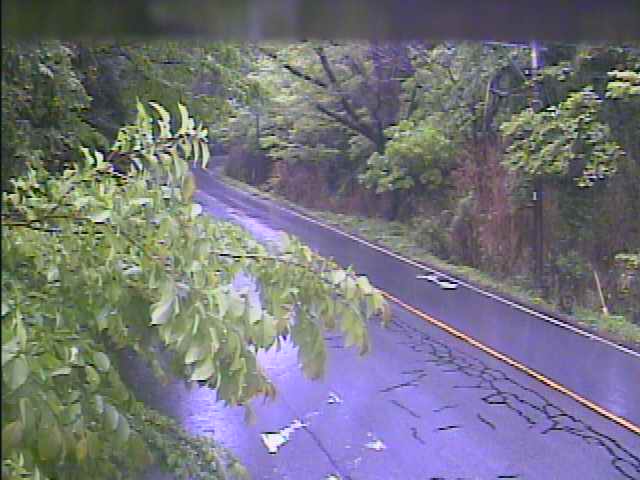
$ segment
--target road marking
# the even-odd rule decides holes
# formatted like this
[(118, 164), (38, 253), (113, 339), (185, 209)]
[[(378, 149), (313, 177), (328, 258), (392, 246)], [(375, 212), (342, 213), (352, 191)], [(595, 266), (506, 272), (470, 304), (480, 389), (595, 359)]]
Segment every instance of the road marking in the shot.
[[(270, 205), (317, 225), (334, 232), (382, 253), (422, 270), (445, 277), (450, 278), (459, 285), (461, 285), (482, 295), (488, 297), (531, 315), (590, 339), (598, 341), (629, 355), (640, 358), (640, 353), (626, 347), (587, 331), (545, 314), (504, 298), (496, 294), (484, 290), (457, 278), (452, 277), (442, 272), (432, 268), (394, 252), (354, 235), (327, 224), (307, 215), (285, 207), (277, 203), (265, 196), (257, 194), (262, 200), (268, 201)], [(228, 187), (243, 193), (247, 193), (238, 188), (222, 182)], [(210, 172), (206, 172), (211, 176), (215, 178)]]
[(640, 436), (640, 427), (628, 420), (613, 413), (583, 397), (562, 385), (504, 354), (487, 346), (453, 327), (439, 320), (404, 302), (385, 291), (379, 289), (383, 296), (392, 302), (400, 306), (409, 312), (479, 349), (495, 358), (500, 360), (530, 376), (551, 388), (571, 398), (591, 410), (614, 422)]
[[(413, 314), (477, 348), (482, 351), (524, 373), (551, 388), (571, 398), (578, 403), (634, 433), (640, 436), (640, 427), (625, 418), (615, 414), (576, 393), (564, 386), (504, 354), (482, 343), (474, 338), (404, 302), (386, 291), (378, 289), (384, 297)], [(275, 207), (354, 240), (418, 268), (435, 273), (441, 273), (433, 269), (364, 240), (307, 216), (281, 206), (267, 198), (269, 204)], [(566, 324), (548, 316), (501, 298), (489, 292), (485, 292), (464, 282), (458, 282), (463, 285), (474, 290), (525, 311), (529, 311), (534, 315), (569, 329), (593, 339), (599, 340), (609, 345), (636, 356), (640, 355), (636, 352), (599, 337)]]

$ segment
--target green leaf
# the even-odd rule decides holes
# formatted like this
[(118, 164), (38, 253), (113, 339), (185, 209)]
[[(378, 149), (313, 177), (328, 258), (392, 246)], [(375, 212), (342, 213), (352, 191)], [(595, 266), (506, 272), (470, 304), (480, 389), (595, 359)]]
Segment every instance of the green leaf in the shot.
[(251, 477), (247, 469), (242, 465), (239, 462), (235, 461), (228, 470), (233, 476), (235, 478), (243, 480), (249, 480)]
[(105, 223), (111, 216), (111, 210), (102, 210), (104, 211), (97, 212), (88, 216), (95, 223)]
[(35, 424), (36, 419), (31, 400), (27, 397), (22, 397), (19, 401), (19, 406), (21, 421), (25, 428), (27, 432), (31, 430)]
[(356, 281), (350, 276), (349, 275), (346, 279), (344, 287), (345, 292), (345, 296), (347, 300), (353, 300), (356, 293)]
[(116, 408), (108, 403), (104, 403), (104, 414), (105, 428), (108, 432), (112, 432), (116, 430), (118, 426), (120, 415)]
[(2, 345), (1, 356), (1, 362), (2, 368), (9, 361), (13, 359), (17, 355), (20, 350), (19, 341), (17, 337), (14, 337), (5, 344)]
[(88, 441), (86, 436), (84, 436), (76, 443), (75, 450), (76, 457), (79, 463), (83, 463), (86, 458), (88, 453)]
[(198, 343), (194, 341), (191, 345), (185, 357), (185, 364), (189, 365), (197, 361), (202, 359), (206, 354), (205, 348)]
[(109, 316), (112, 309), (111, 305), (106, 305), (101, 311), (96, 318), (96, 322), (98, 327), (98, 330), (101, 331), (107, 328), (108, 328), (109, 323), (108, 322), (108, 316)]
[(57, 460), (62, 448), (62, 435), (57, 424), (53, 420), (42, 424), (41, 423), (37, 442), (39, 458), (43, 461), (48, 462)]
[(101, 352), (93, 352), (93, 359), (94, 363), (100, 372), (107, 372), (110, 367), (110, 362), (109, 358), (105, 353)]
[(160, 117), (158, 124), (160, 128), (160, 137), (168, 137), (170, 134), (170, 120), (171, 122), (170, 114), (160, 105), (154, 102), (148, 102), (158, 113)]
[[(195, 178), (191, 172), (187, 172), (185, 176), (184, 176), (182, 192), (183, 198), (186, 201), (190, 201), (192, 198), (196, 188)], [(192, 215), (195, 217), (196, 215)]]
[(144, 206), (148, 205), (153, 204), (153, 199), (149, 197), (139, 197), (141, 198), (136, 198), (130, 201), (131, 204), (135, 206)]
[(232, 292), (227, 296), (229, 303), (229, 311), (233, 317), (239, 317), (243, 314), (245, 307), (245, 301), (239, 296), (237, 292)]
[(25, 357), (21, 355), (12, 361), (7, 368), (8, 382), (10, 390), (15, 390), (25, 383), (29, 375), (30, 371), (29, 366)]
[(151, 325), (164, 325), (170, 317), (173, 311), (175, 297), (172, 296), (170, 297), (167, 296), (159, 302), (152, 305), (151, 310)]
[(357, 284), (362, 293), (366, 295), (372, 294), (374, 290), (366, 276), (359, 276), (357, 279)]
[(70, 366), (64, 366), (58, 368), (54, 370), (50, 373), (50, 376), (53, 377), (61, 375), (70, 375), (72, 371)]
[(151, 461), (150, 455), (140, 435), (134, 432), (131, 433), (131, 437), (129, 443), (129, 448), (131, 453), (131, 457), (136, 465), (143, 466), (148, 465)]
[(215, 371), (215, 367), (211, 358), (207, 358), (197, 365), (191, 376), (191, 380), (198, 381), (206, 381), (212, 376)]
[(203, 141), (204, 142), (200, 142), (201, 154), (201, 164), (203, 169), (206, 169), (210, 158), (210, 153), (208, 143)]
[(104, 413), (104, 409), (105, 403), (102, 396), (100, 395), (95, 395), (94, 398), (94, 403), (96, 411), (100, 416)]
[(85, 159), (85, 164), (87, 168), (91, 168), (95, 163), (95, 160), (91, 154), (88, 148), (84, 147), (80, 147), (80, 150), (83, 155)]
[(254, 302), (250, 302), (247, 309), (249, 323), (254, 324), (258, 323), (262, 317), (262, 309), (259, 304)]
[(130, 433), (130, 429), (129, 424), (127, 420), (123, 415), (119, 415), (119, 419), (116, 431), (116, 439), (120, 444), (124, 444), (128, 440)]
[(2, 431), (2, 451), (10, 451), (15, 448), (19, 446), (23, 439), (24, 427), (22, 422), (18, 420), (6, 424)]
[(192, 203), (191, 208), (190, 214), (191, 218), (194, 218), (198, 216), (202, 213), (203, 209), (202, 205), (201, 205), (197, 203)]
[(383, 322), (385, 325), (389, 323), (391, 319), (392, 315), (391, 308), (389, 304), (385, 302), (383, 303), (382, 312), (382, 318)]
[(178, 131), (178, 134), (183, 134), (187, 132), (187, 130), (189, 122), (189, 117), (187, 109), (183, 104), (179, 103), (178, 102), (178, 107), (180, 114), (181, 120), (180, 127)]
[(336, 270), (338, 271), (333, 271), (331, 274), (331, 281), (335, 284), (337, 285), (343, 282), (347, 276), (345, 271), (343, 270)]
[(98, 373), (94, 367), (88, 365), (84, 367), (87, 381), (91, 387), (91, 391), (95, 391), (95, 389), (99, 386), (100, 382), (100, 377)]

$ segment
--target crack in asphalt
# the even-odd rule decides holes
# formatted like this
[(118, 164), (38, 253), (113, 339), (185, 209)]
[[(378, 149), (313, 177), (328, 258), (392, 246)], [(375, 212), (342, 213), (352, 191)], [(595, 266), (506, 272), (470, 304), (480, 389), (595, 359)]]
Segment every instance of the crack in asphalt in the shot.
[[(601, 447), (609, 456), (612, 467), (627, 479), (640, 478), (640, 458), (614, 439), (598, 431), (591, 426), (548, 401), (544, 396), (508, 377), (503, 371), (489, 367), (481, 360), (462, 352), (456, 351), (442, 342), (430, 338), (428, 334), (395, 319), (391, 325), (411, 340), (403, 343), (416, 352), (426, 353), (430, 358), (424, 361), (438, 367), (447, 367), (441, 370), (446, 373), (458, 373), (478, 381), (472, 385), (455, 385), (454, 388), (483, 390), (488, 393), (481, 399), (488, 405), (501, 406), (508, 409), (521, 418), (532, 428), (542, 423), (546, 427), (539, 433), (546, 435), (552, 432), (563, 432), (582, 439), (587, 445)], [(381, 389), (380, 393), (389, 393), (397, 389), (418, 387), (418, 381), (427, 375), (424, 369), (415, 369), (401, 373), (416, 376), (413, 379)], [(305, 428), (311, 435), (333, 465), (339, 467), (335, 461), (318, 438), (309, 429)], [(495, 430), (496, 426), (477, 413), (478, 419)], [(498, 475), (499, 479), (519, 478), (517, 475)], [(447, 408), (452, 408), (456, 406), (446, 405), (433, 411), (440, 412)], [(416, 428), (412, 427), (412, 435), (420, 442)], [(432, 477), (433, 480), (445, 479), (442, 477)], [(330, 348), (341, 348), (331, 344)], [(448, 429), (454, 426), (440, 428)]]
[(389, 401), (415, 418), (420, 419), (421, 417), (420, 415), (408, 407), (407, 407), (398, 401), (394, 399), (393, 399)]
[(325, 455), (335, 470), (340, 473), (340, 478), (346, 480), (353, 480), (351, 476), (344, 471), (340, 466), (338, 462), (329, 451), (317, 435), (307, 426), (304, 427), (304, 429), (311, 437), (318, 447)]
[(477, 415), (478, 419), (482, 422), (489, 426), (491, 429), (496, 430), (496, 426), (490, 421), (483, 417), (482, 415), (478, 414)]
[(424, 445), (426, 444), (426, 442), (420, 436), (416, 427), (411, 427), (412, 436), (415, 440)]
[(434, 431), (444, 431), (462, 428), (462, 426), (458, 425), (448, 425), (446, 426), (439, 427)]
[(456, 408), (458, 407), (457, 403), (456, 405), (445, 405), (441, 407), (434, 410), (432, 411), (435, 413), (439, 413), (447, 409)]
[[(453, 388), (466, 388), (480, 390), (486, 392), (481, 398), (486, 404), (506, 408), (522, 419), (532, 428), (542, 426), (541, 435), (547, 435), (553, 432), (562, 432), (582, 439), (587, 445), (602, 448), (610, 458), (611, 466), (625, 478), (632, 480), (640, 478), (640, 457), (628, 449), (615, 439), (597, 430), (587, 423), (550, 402), (545, 396), (509, 377), (501, 370), (490, 367), (483, 361), (469, 354), (456, 350), (442, 342), (434, 339), (427, 333), (398, 319), (394, 319), (388, 327), (407, 339), (403, 343), (415, 352), (428, 355), (423, 363), (457, 372), (477, 382), (471, 385), (457, 385)], [(403, 373), (415, 376), (407, 381), (381, 389), (380, 392), (387, 393), (399, 388), (418, 387), (418, 381), (427, 375), (426, 369), (417, 368)], [(478, 414), (479, 420), (495, 429), (495, 425)], [(446, 405), (433, 411), (439, 412), (447, 408), (454, 408), (454, 405)], [(448, 430), (456, 426), (446, 426), (437, 430)], [(499, 476), (498, 478), (519, 478), (516, 476)]]
[(427, 373), (421, 372), (416, 378), (409, 381), (403, 382), (389, 386), (379, 390), (379, 393), (388, 393), (394, 390), (405, 388), (414, 387), (418, 387), (418, 381), (427, 376)]

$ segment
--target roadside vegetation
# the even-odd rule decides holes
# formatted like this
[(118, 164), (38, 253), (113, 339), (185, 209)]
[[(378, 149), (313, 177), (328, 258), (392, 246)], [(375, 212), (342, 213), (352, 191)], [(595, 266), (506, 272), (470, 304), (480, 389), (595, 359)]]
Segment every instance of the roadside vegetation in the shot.
[[(383, 219), (349, 215), (327, 211), (305, 208), (269, 191), (262, 190), (225, 176), (223, 180), (235, 187), (270, 200), (301, 211), (307, 215), (389, 249), (406, 257), (423, 263), (428, 266), (461, 279), (492, 292), (501, 294), (536, 309), (558, 315), (561, 311), (561, 306), (540, 296), (525, 278), (513, 278), (500, 280), (489, 274), (472, 267), (460, 265), (443, 260), (433, 254), (429, 247), (424, 245), (420, 233), (415, 226), (405, 222), (396, 222)], [(561, 314), (562, 319), (578, 326), (640, 351), (640, 325), (627, 320), (624, 316), (578, 307), (572, 316)]]
[[(240, 227), (210, 218), (191, 198), (197, 186), (189, 167), (206, 168), (209, 158), (208, 128), (179, 101), (170, 111), (154, 101), (185, 99), (197, 104), (203, 95), (193, 75), (210, 73), (212, 85), (243, 89), (239, 72), (225, 80), (217, 65), (232, 65), (241, 53), (233, 47), (212, 46), (208, 49), (167, 43), (126, 48), (114, 45), (87, 48), (53, 41), (29, 45), (3, 44), (2, 95), (2, 163), (3, 169), (2, 228), (2, 479), (110, 479), (138, 477), (147, 465), (157, 464), (178, 479), (245, 478), (247, 470), (225, 449), (211, 439), (191, 437), (174, 422), (136, 401), (133, 387), (121, 381), (118, 351), (126, 349), (148, 364), (159, 383), (173, 377), (215, 389), (218, 399), (228, 405), (244, 405), (251, 418), (250, 400), (256, 397), (274, 398), (276, 389), (258, 362), (258, 353), (289, 340), (297, 347), (300, 367), (310, 379), (322, 376), (326, 357), (324, 330), (340, 330), (347, 344), (364, 354), (369, 348), (366, 320), (380, 313), (386, 319), (389, 313), (382, 295), (365, 278), (322, 258), (293, 238), (283, 237), (278, 245), (261, 245)], [(254, 293), (233, 283), (239, 274), (255, 281)], [(210, 93), (209, 115), (221, 104), (220, 94)], [(122, 128), (110, 130), (112, 118), (124, 120)], [(213, 65), (210, 71), (193, 65)]]
[[(206, 167), (211, 153), (225, 156), (225, 174), (311, 211), (317, 216), (396, 250), (480, 283), (559, 310), (626, 341), (637, 341), (640, 321), (640, 134), (640, 54), (637, 46), (547, 45), (541, 52), (544, 68), (530, 72), (531, 48), (485, 43), (428, 43), (304, 42), (289, 44), (238, 45), (198, 41), (128, 42), (2, 41), (2, 478), (114, 479), (131, 477), (154, 462), (177, 478), (232, 478), (246, 475), (241, 464), (214, 440), (191, 437), (174, 422), (136, 401), (132, 387), (120, 380), (117, 352), (127, 348), (151, 366), (158, 382), (173, 376), (215, 389), (220, 401), (249, 408), (251, 398), (276, 394), (256, 359), (258, 352), (291, 339), (298, 348), (301, 367), (310, 379), (322, 376), (326, 353), (323, 331), (336, 329), (361, 353), (369, 348), (366, 320), (389, 311), (382, 297), (365, 278), (325, 260), (294, 239), (283, 237), (280, 246), (259, 244), (241, 228), (209, 218), (191, 199), (196, 187), (189, 167)], [(534, 190), (543, 192), (544, 263), (541, 279), (534, 270)], [(238, 289), (232, 281), (242, 273), (256, 282), (256, 293)], [(170, 366), (159, 360), (169, 353)]]
[[(254, 49), (255, 68), (252, 74), (261, 88), (251, 105), (238, 107), (223, 130), (226, 175), (275, 194), (408, 255), (425, 259), (480, 283), (552, 309), (628, 343), (637, 342), (640, 323), (640, 273), (637, 266), (640, 247), (640, 134), (640, 50), (637, 45), (601, 46), (551, 44), (541, 46), (537, 52), (538, 69), (532, 70), (532, 46), (492, 43), (427, 43), (382, 44), (350, 42), (305, 42), (288, 45), (262, 45)], [(542, 254), (537, 254), (542, 236)]]

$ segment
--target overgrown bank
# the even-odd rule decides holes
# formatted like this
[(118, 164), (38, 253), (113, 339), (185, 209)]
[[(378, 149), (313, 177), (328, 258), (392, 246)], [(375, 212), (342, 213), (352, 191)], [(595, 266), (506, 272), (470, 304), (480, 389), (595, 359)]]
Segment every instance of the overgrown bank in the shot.
[[(385, 300), (366, 280), (318, 256), (294, 239), (283, 238), (278, 249), (267, 248), (237, 226), (208, 217), (192, 199), (196, 184), (188, 166), (206, 167), (209, 156), (208, 129), (177, 102), (173, 115), (156, 101), (134, 102), (121, 111), (129, 120), (112, 134), (93, 125), (110, 117), (109, 91), (117, 100), (127, 98), (117, 87), (128, 87), (151, 100), (175, 95), (212, 108), (227, 101), (202, 86), (193, 65), (230, 67), (229, 49), (177, 43), (93, 46), (48, 41), (29, 44), (3, 43), (2, 165), (3, 172), (2, 211), (2, 479), (114, 479), (134, 477), (151, 461), (178, 478), (245, 478), (246, 470), (214, 440), (190, 437), (171, 420), (142, 406), (121, 376), (116, 351), (128, 348), (150, 366), (157, 382), (172, 376), (214, 388), (218, 400), (250, 409), (249, 400), (258, 396), (273, 398), (276, 389), (259, 363), (258, 354), (287, 339), (297, 347), (300, 366), (310, 379), (322, 376), (326, 357), (325, 330), (340, 330), (347, 344), (365, 353), (370, 345), (365, 320), (387, 311)], [(233, 281), (240, 273), (253, 278), (259, 295), (253, 296)], [(99, 78), (95, 99), (86, 90)], [(108, 146), (89, 150), (92, 138)], [(171, 362), (160, 362), (169, 351)], [(87, 54), (88, 66), (78, 59)]]
[(578, 308), (570, 314), (564, 312), (561, 304), (541, 297), (525, 279), (512, 279), (498, 278), (488, 273), (469, 266), (452, 263), (434, 255), (424, 242), (421, 232), (410, 223), (385, 220), (386, 219), (350, 215), (305, 207), (265, 188), (257, 188), (227, 176), (222, 179), (233, 186), (301, 211), (310, 216), (389, 249), (402, 255), (496, 293), (505, 295), (513, 300), (558, 317), (571, 324), (603, 336), (640, 352), (640, 326), (621, 315), (610, 314), (606, 315), (596, 309)]
[(387, 236), (393, 231), (399, 243), (409, 243), (434, 259), (483, 276), (486, 282), (517, 287), (532, 299), (630, 339), (640, 324), (640, 224), (637, 213), (640, 209), (640, 50), (634, 45), (598, 47), (552, 44), (535, 53), (544, 67), (531, 70), (532, 47), (481, 43), (469, 44), (416, 42), (399, 44), (308, 42), (285, 46), (262, 46), (257, 49), (255, 77), (261, 89), (256, 101), (246, 108), (239, 107), (224, 131), (227, 175), (272, 192), (320, 215), (344, 214), (334, 218), (348, 226), (365, 226)]

